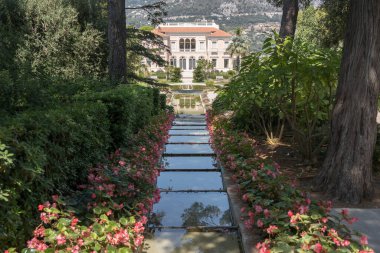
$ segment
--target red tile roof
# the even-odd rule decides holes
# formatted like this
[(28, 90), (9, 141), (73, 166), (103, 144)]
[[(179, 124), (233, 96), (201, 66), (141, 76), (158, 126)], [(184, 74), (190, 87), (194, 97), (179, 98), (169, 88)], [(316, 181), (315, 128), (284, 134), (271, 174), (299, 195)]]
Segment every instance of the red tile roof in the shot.
[(211, 37), (231, 37), (232, 35), (228, 33), (213, 27), (160, 27), (153, 30), (153, 33), (165, 37), (169, 33), (205, 33), (205, 34), (210, 36)]

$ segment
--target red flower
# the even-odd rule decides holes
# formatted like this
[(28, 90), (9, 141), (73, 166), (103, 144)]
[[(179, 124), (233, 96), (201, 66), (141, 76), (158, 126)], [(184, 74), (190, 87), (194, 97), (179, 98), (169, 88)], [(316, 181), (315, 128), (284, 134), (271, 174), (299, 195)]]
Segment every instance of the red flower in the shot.
[(362, 235), (360, 240), (360, 244), (363, 245), (368, 245), (368, 239), (366, 235)]
[(95, 199), (96, 198), (96, 194), (94, 193), (92, 193), (91, 196), (92, 199)]
[(318, 253), (322, 253), (323, 251), (323, 246), (319, 243), (318, 243), (314, 245), (314, 252)]
[(292, 211), (290, 209), (288, 212), (288, 217), (290, 217), (290, 218), (294, 215)]
[(38, 204), (38, 209), (39, 211), (43, 211), (44, 209), (44, 205), (40, 204), (39, 206)]

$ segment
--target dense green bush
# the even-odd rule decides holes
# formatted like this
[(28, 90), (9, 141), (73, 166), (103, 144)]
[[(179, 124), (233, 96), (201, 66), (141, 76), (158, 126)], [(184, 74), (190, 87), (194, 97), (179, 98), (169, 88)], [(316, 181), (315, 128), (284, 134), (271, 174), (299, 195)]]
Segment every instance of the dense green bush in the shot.
[(98, 162), (104, 158), (110, 145), (109, 124), (106, 107), (99, 103), (81, 103), (43, 111), (30, 111), (22, 113), (6, 122), (0, 129), (0, 140), (9, 147), (9, 152), (14, 154), (13, 164), (4, 167), (1, 172), (0, 183), (0, 191), (6, 193), (0, 200), (0, 220), (2, 225), (0, 229), (0, 245), (13, 245), (26, 239), (34, 225), (36, 204), (46, 199), (53, 193), (66, 193), (76, 188), (76, 185), (86, 179), (86, 168)]
[(341, 52), (339, 50), (320, 48), (308, 45), (308, 43), (287, 38), (281, 42), (276, 34), (266, 40), (262, 51), (250, 55), (245, 58), (240, 71), (223, 90), (214, 104), (214, 109), (221, 111), (230, 110), (234, 111), (234, 121), (238, 127), (248, 130), (253, 130), (265, 134), (268, 140), (281, 139), (285, 124), (291, 129), (295, 141), (305, 159), (315, 160), (320, 151), (320, 147), (327, 142), (329, 122), (335, 94)]
[(153, 115), (157, 114), (157, 110), (154, 108), (159, 108), (159, 97), (154, 98), (153, 93), (153, 89), (135, 86), (120, 86), (119, 88), (97, 93), (90, 93), (84, 96), (80, 96), (79, 99), (83, 99), (91, 101), (98, 101), (104, 103), (107, 107), (109, 118), (111, 125), (111, 135), (114, 149), (127, 144), (131, 136), (136, 133), (143, 126), (147, 124)]
[[(135, 86), (122, 86), (104, 91), (94, 92), (93, 86), (83, 80), (83, 85), (76, 87), (74, 83), (66, 87), (61, 94), (53, 90), (61, 86), (52, 87), (46, 92), (48, 97), (53, 94), (55, 103), (48, 103), (43, 107), (37, 107), (33, 110), (22, 111), (12, 117), (8, 116), (7, 121), (0, 124), (0, 140), (2, 144), (0, 148), (0, 217), (0, 249), (4, 246), (15, 245), (26, 240), (35, 225), (36, 217), (36, 204), (48, 199), (51, 194), (60, 194), (64, 195), (77, 188), (78, 184), (84, 183), (87, 179), (86, 174), (89, 167), (101, 161), (112, 147), (125, 147), (131, 142), (133, 135), (146, 125), (164, 108), (163, 103), (166, 99), (165, 95), (160, 95), (158, 90), (150, 88)], [(13, 154), (11, 164), (9, 153)]]

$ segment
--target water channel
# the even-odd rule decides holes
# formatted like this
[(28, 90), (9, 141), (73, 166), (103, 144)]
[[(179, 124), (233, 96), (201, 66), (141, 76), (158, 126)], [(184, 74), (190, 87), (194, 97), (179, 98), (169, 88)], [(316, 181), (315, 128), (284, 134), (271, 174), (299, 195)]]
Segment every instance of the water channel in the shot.
[(170, 135), (162, 160), (165, 171), (159, 176), (157, 184), (161, 191), (161, 200), (154, 206), (151, 220), (150, 231), (147, 235), (144, 249), (144, 253), (241, 253), (239, 238), (239, 231), (233, 221), (230, 209), (229, 199), (223, 184), (222, 173), (215, 160), (215, 154), (210, 145), (208, 132), (204, 115), (205, 109), (202, 103), (200, 94), (177, 94), (171, 101), (175, 109), (177, 116), (169, 133)]

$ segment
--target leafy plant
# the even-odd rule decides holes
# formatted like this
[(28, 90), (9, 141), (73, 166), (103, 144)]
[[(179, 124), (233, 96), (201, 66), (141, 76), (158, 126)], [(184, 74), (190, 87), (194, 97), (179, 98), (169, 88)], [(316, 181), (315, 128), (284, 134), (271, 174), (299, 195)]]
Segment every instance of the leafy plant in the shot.
[(241, 128), (248, 130), (257, 130), (265, 134), (268, 139), (276, 138), (281, 139), (285, 123), (291, 128), (295, 140), (299, 147), (300, 151), (306, 159), (313, 160), (319, 152), (321, 145), (327, 141), (328, 125), (331, 114), (338, 73), (340, 52), (335, 50), (313, 48), (302, 42), (295, 43), (290, 37), (280, 41), (277, 34), (266, 40), (261, 52), (251, 54), (245, 58), (240, 71), (222, 91), (220, 96), (214, 104), (214, 108), (219, 111), (228, 110), (234, 110), (236, 124)]

